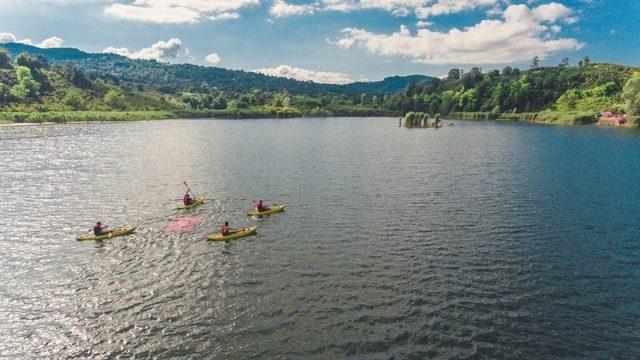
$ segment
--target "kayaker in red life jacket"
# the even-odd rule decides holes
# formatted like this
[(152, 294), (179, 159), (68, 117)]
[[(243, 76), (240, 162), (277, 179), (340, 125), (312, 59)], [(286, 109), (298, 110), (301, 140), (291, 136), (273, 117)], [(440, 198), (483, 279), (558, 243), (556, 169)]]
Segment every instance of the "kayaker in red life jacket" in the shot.
[(184, 194), (183, 201), (184, 205), (187, 206), (191, 204), (194, 200), (189, 194), (190, 190), (189, 189), (185, 195)]
[(110, 231), (105, 230), (102, 226), (102, 224), (99, 220), (94, 227), (93, 230), (95, 236), (106, 235), (110, 233)]
[(230, 228), (229, 227), (229, 222), (224, 222), (224, 223), (221, 227), (221, 234), (224, 235), (228, 235), (232, 233)]

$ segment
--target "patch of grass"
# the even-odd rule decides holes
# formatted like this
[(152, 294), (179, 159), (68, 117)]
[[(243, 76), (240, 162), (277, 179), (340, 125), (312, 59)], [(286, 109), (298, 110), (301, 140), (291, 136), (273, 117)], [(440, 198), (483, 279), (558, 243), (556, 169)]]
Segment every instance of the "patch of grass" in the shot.
[(231, 109), (219, 110), (170, 110), (148, 111), (60, 111), (38, 112), (0, 112), (0, 122), (7, 123), (27, 123), (60, 122), (101, 121), (131, 121), (165, 119), (192, 118), (216, 118), (235, 119), (258, 118), (281, 118), (300, 117), (303, 115), (298, 111), (291, 108), (266, 108)]
[(489, 112), (455, 112), (450, 114), (450, 117), (466, 120), (496, 120), (519, 121), (547, 123), (564, 124), (591, 124), (596, 123), (595, 114), (590, 112), (564, 112), (548, 110), (536, 113), (504, 113), (500, 114)]

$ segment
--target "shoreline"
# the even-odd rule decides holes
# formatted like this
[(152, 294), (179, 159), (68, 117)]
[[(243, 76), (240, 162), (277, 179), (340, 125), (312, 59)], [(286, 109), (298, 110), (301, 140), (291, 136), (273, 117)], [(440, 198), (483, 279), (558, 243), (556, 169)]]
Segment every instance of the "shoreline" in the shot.
[(605, 127), (618, 127), (633, 128), (640, 127), (640, 116), (629, 116), (627, 122), (622, 125), (616, 125), (615, 121), (601, 118), (596, 119), (594, 114), (588, 113), (563, 113), (551, 111), (544, 111), (535, 113), (499, 113), (477, 112), (453, 112), (447, 116), (448, 119), (459, 120), (472, 120), (470, 121), (483, 120), (512, 121), (544, 124), (567, 125), (591, 125)]
[(306, 116), (298, 110), (292, 109), (280, 110), (266, 109), (258, 111), (254, 109), (229, 111), (225, 110), (201, 110), (155, 111), (82, 111), (50, 112), (0, 112), (0, 127), (13, 126), (44, 125), (78, 123), (92, 124), (114, 122), (151, 121), (186, 119), (245, 120), (270, 119), (289, 119), (311, 117), (327, 118), (332, 117), (393, 117), (398, 115), (385, 110), (373, 110), (346, 112), (335, 114), (326, 113), (321, 115), (312, 115)]

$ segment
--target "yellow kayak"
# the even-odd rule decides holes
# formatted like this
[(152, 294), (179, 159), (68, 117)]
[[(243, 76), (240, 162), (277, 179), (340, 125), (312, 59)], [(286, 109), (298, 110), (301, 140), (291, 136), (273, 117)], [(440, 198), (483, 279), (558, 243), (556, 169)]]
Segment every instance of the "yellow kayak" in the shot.
[(203, 204), (206, 198), (207, 197), (198, 197), (189, 205), (184, 205), (184, 204), (178, 207), (177, 210), (181, 210), (188, 209), (199, 206), (199, 205)]
[(251, 216), (259, 216), (271, 214), (283, 211), (285, 209), (285, 205), (279, 205), (275, 204), (270, 206), (269, 205), (268, 210), (267, 210), (260, 212), (259, 213), (256, 209), (251, 211), (246, 215)]
[(130, 227), (126, 228), (117, 229), (112, 231), (107, 234), (97, 236), (93, 234), (83, 235), (76, 237), (76, 240), (80, 241), (95, 240), (101, 240), (121, 236), (130, 234), (135, 231), (136, 227)]
[(257, 227), (257, 226), (252, 227), (243, 229), (239, 229), (239, 230), (229, 234), (228, 235), (216, 234), (208, 236), (207, 239), (213, 241), (225, 241), (229, 240), (243, 237), (251, 235), (256, 233)]

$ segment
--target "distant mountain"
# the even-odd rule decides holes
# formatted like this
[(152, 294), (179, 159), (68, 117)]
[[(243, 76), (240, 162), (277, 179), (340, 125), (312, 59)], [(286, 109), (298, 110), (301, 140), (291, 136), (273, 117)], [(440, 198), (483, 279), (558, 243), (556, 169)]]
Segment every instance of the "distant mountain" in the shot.
[(96, 76), (108, 78), (119, 84), (126, 84), (143, 87), (167, 93), (182, 91), (196, 91), (204, 87), (213, 87), (223, 90), (246, 92), (256, 88), (268, 91), (287, 91), (293, 94), (301, 94), (315, 96), (326, 94), (357, 96), (362, 93), (373, 94), (386, 94), (402, 92), (408, 83), (429, 81), (434, 78), (422, 75), (400, 76), (390, 77), (378, 82), (357, 82), (345, 85), (323, 84), (272, 76), (239, 70), (232, 70), (215, 67), (208, 67), (189, 64), (171, 64), (148, 60), (132, 59), (115, 54), (89, 53), (73, 48), (61, 48), (45, 49), (18, 43), (9, 43), (0, 45), (10, 52), (14, 57), (23, 52), (44, 57), (51, 63), (71, 63)]
[(344, 85), (345, 88), (353, 89), (360, 92), (373, 93), (394, 93), (403, 92), (406, 86), (411, 82), (420, 83), (435, 79), (435, 78), (423, 75), (409, 75), (407, 76), (398, 76), (388, 77), (381, 81), (373, 82), (356, 82)]

